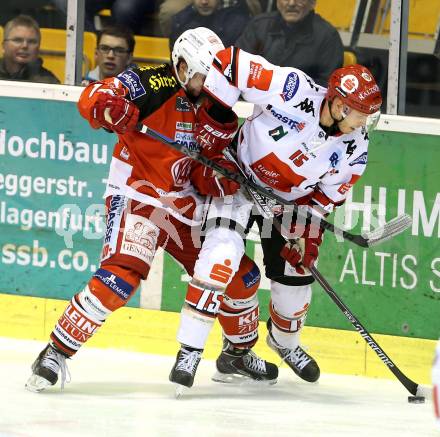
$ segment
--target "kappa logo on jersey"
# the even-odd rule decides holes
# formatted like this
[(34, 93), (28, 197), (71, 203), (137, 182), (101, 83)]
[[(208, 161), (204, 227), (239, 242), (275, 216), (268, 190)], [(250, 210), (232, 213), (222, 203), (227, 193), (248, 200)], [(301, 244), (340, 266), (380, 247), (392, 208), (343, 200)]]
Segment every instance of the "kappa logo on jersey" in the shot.
[(319, 89), (315, 82), (314, 82), (307, 76), (305, 76), (306, 80), (309, 85), (311, 89), (317, 92), (319, 91)]
[(107, 270), (100, 268), (94, 273), (93, 277), (98, 279), (100, 281), (123, 300), (127, 300), (129, 297), (133, 289), (133, 286), (121, 278)]
[(255, 88), (259, 90), (266, 91), (269, 89), (272, 80), (273, 74), (273, 70), (265, 70), (261, 64), (250, 61), (250, 68), (247, 83), (247, 88)]
[(172, 76), (162, 76), (159, 72), (157, 75), (153, 75), (149, 78), (149, 82), (150, 88), (157, 92), (158, 91), (163, 87), (172, 88), (176, 86), (177, 86), (177, 80)]
[(290, 101), (293, 98), (297, 91), (299, 86), (299, 79), (298, 75), (294, 72), (291, 72), (287, 77), (283, 87), (283, 91), (280, 95), (284, 102)]
[(188, 131), (192, 131), (193, 129), (193, 124), (189, 122), (182, 122), (178, 121), (177, 123), (176, 121), (176, 129), (179, 130)]
[(355, 145), (355, 140), (348, 140), (342, 142), (347, 145), (346, 152), (346, 154), (350, 157), (352, 156), (354, 152), (357, 147), (356, 143)]
[(363, 153), (348, 165), (353, 166), (358, 164), (361, 165), (366, 165), (367, 163), (368, 158), (368, 154), (367, 152), (363, 152)]
[(193, 133), (176, 131), (175, 135), (174, 140), (180, 144), (186, 146), (189, 150), (194, 151), (198, 151), (199, 147), (199, 146), (194, 139)]
[(131, 70), (127, 70), (117, 76), (121, 83), (123, 83), (128, 90), (131, 100), (134, 100), (146, 94), (146, 91), (139, 77), (136, 73)]
[(176, 186), (184, 186), (188, 182), (191, 170), (191, 166), (192, 162), (191, 158), (187, 157), (183, 157), (174, 163), (171, 169), (174, 181)]
[(183, 97), (179, 96), (177, 96), (176, 101), (176, 111), (181, 112), (190, 112), (191, 110), (191, 105), (187, 99)]
[(302, 101), (298, 104), (293, 106), (294, 108), (298, 108), (306, 113), (308, 113), (312, 112), (312, 113), (315, 118), (315, 110), (314, 106), (313, 101), (306, 98), (306, 99)]
[(277, 141), (284, 137), (284, 136), (288, 134), (288, 132), (284, 130), (283, 126), (279, 126), (273, 129), (268, 132), (270, 136), (275, 140), (273, 141)]
[(292, 119), (285, 115), (280, 112), (278, 112), (274, 109), (272, 105), (268, 104), (266, 108), (272, 115), (274, 117), (278, 120), (288, 125), (290, 129), (294, 129), (298, 132), (299, 132), (305, 128), (306, 124), (306, 123), (302, 121)]

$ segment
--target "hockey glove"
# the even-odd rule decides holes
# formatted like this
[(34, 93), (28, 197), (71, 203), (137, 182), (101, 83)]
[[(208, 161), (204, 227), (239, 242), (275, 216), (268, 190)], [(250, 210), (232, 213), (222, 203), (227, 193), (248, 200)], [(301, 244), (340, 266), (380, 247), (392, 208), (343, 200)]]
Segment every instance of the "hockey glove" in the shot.
[(131, 102), (120, 96), (116, 96), (106, 93), (99, 93), (92, 110), (92, 117), (103, 127), (119, 134), (123, 134), (128, 131), (134, 130), (139, 117), (139, 109)]
[(201, 146), (201, 154), (209, 158), (219, 154), (231, 143), (238, 129), (238, 119), (235, 114), (231, 110), (231, 115), (236, 118), (232, 122), (221, 123), (213, 119), (209, 114), (206, 106), (202, 106), (197, 113), (197, 121), (194, 134), (195, 139)]
[[(298, 273), (304, 275), (305, 273), (304, 267), (309, 268), (314, 265), (319, 253), (319, 247), (322, 242), (322, 237), (323, 231), (317, 224), (311, 225), (301, 226), (304, 231), (299, 235), (302, 235), (296, 244), (286, 243), (283, 247), (280, 253), (281, 257), (290, 263)], [(297, 235), (300, 231), (300, 227), (296, 229), (294, 224), (290, 232)]]
[[(231, 180), (219, 174), (212, 169), (205, 167), (203, 171), (203, 184), (199, 184), (198, 189), (201, 195), (209, 195), (215, 197), (222, 197), (236, 193), (240, 186), (237, 182)], [(233, 172), (237, 172), (238, 170), (237, 166), (232, 162), (218, 156), (211, 159), (229, 171)]]

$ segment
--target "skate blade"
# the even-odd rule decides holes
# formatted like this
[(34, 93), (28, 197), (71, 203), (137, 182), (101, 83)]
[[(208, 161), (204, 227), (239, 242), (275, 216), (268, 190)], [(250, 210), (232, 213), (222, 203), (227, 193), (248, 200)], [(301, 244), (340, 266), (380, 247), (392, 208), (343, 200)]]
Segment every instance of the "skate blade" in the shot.
[(52, 386), (52, 384), (46, 379), (38, 375), (34, 374), (28, 379), (28, 380), (25, 385), (25, 388), (29, 391), (37, 393), (42, 391), (48, 387)]
[(269, 380), (256, 380), (244, 375), (236, 374), (225, 374), (217, 371), (212, 377), (211, 379), (215, 382), (234, 385), (242, 385), (261, 386), (274, 385), (277, 381), (277, 379)]
[(180, 384), (174, 383), (175, 385), (175, 392), (174, 394), (176, 399), (179, 399), (188, 389), (189, 388), (185, 386)]

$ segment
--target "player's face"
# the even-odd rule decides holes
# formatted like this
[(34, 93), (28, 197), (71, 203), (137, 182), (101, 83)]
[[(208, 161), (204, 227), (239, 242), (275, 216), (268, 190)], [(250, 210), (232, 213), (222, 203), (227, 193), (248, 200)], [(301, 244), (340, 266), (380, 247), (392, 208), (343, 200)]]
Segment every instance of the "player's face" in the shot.
[(194, 7), (200, 15), (204, 16), (208, 16), (215, 12), (215, 11), (218, 7), (219, 3), (220, 0), (193, 0), (193, 3)]
[(344, 105), (342, 110), (344, 118), (338, 123), (339, 128), (342, 133), (349, 133), (360, 127), (366, 126), (370, 114), (366, 114)]
[(186, 87), (189, 94), (194, 97), (199, 97), (201, 93), (206, 76), (200, 73), (195, 73), (191, 79), (189, 81)]
[(23, 26), (18, 26), (11, 29), (9, 33), (6, 37), (3, 43), (4, 53), (4, 58), (8, 60), (9, 63), (23, 65), (35, 61), (38, 57), (40, 40), (39, 39), (38, 34), (35, 29)]
[(129, 52), (128, 45), (125, 39), (109, 35), (103, 35), (100, 40), (97, 48), (95, 52), (95, 59), (96, 63), (100, 68), (100, 79), (116, 76), (127, 68), (130, 63), (132, 58)]
[(295, 23), (301, 21), (315, 6), (316, 0), (277, 0), (277, 7), (284, 20), (288, 23)]

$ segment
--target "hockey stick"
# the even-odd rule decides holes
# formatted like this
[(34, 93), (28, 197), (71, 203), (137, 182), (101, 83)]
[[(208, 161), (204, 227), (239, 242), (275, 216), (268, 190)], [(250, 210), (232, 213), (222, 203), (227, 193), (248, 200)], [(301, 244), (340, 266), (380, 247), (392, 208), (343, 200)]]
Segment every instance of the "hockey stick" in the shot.
[(160, 142), (173, 148), (179, 151), (185, 155), (214, 170), (225, 177), (238, 183), (266, 198), (274, 201), (281, 205), (290, 207), (294, 213), (308, 220), (314, 220), (322, 228), (342, 237), (342, 238), (362, 247), (370, 247), (381, 243), (392, 238), (407, 229), (412, 223), (411, 216), (404, 214), (396, 217), (383, 225), (370, 232), (361, 235), (357, 234), (353, 234), (338, 227), (313, 213), (310, 208), (299, 207), (295, 202), (286, 200), (274, 193), (257, 184), (242, 174), (229, 171), (215, 162), (199, 154), (198, 150), (192, 150), (186, 146), (164, 136), (139, 122), (136, 127), (139, 133), (146, 134)]
[[(405, 375), (388, 356), (358, 319), (349, 309), (340, 298), (328, 282), (314, 265), (309, 270), (314, 279), (318, 282), (323, 289), (338, 307), (370, 347), (395, 376), (399, 381), (412, 395), (416, 396), (429, 397), (429, 393), (426, 392), (426, 389), (420, 386)], [(286, 238), (283, 233), (283, 225), (278, 217), (271, 215), (266, 203), (259, 198), (258, 193), (254, 193), (251, 189), (247, 188), (250, 195), (259, 207), (264, 216), (273, 220), (273, 224), (276, 229), (285, 240), (287, 242), (295, 246), (301, 251), (296, 241)], [(231, 161), (237, 163), (232, 153), (228, 149), (224, 153), (225, 157)], [(242, 175), (246, 176), (243, 171), (239, 166)]]

